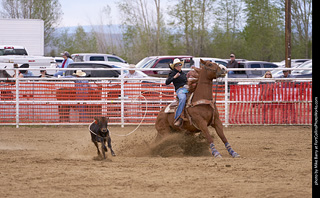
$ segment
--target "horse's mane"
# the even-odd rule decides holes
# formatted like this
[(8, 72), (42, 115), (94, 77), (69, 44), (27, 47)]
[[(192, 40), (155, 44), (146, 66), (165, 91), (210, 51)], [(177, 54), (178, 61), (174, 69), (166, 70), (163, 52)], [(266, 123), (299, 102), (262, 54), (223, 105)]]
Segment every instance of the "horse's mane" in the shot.
[(187, 84), (189, 88), (188, 89), (189, 93), (190, 93), (194, 92), (197, 86), (199, 79), (199, 74), (202, 69), (203, 68), (194, 68), (194, 70), (189, 71), (187, 74), (188, 81)]

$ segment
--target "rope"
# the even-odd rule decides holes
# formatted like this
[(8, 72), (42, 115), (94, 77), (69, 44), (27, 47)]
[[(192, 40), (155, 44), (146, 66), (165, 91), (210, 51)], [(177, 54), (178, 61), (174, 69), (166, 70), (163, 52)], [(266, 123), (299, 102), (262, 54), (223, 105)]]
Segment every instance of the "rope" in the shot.
[[(146, 109), (143, 117), (141, 121), (136, 128), (132, 131), (124, 135), (115, 133), (111, 133), (110, 131), (110, 134), (116, 135), (114, 136), (124, 137), (128, 136), (132, 134), (140, 127), (146, 116), (147, 110), (148, 109), (147, 105), (147, 101), (145, 97), (141, 94), (140, 94), (134, 98), (137, 98), (141, 96), (145, 99), (146, 105)], [(142, 93), (144, 93), (143, 91)]]

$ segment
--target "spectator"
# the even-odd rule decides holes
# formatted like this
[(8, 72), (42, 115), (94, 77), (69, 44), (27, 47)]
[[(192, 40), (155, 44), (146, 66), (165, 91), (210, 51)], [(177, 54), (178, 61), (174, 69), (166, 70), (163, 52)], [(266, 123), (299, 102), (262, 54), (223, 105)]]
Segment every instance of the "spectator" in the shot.
[(294, 76), (290, 74), (289, 75), (289, 70), (283, 70), (283, 75), (280, 76), (280, 78), (294, 78)]
[(44, 78), (52, 76), (52, 75), (47, 74), (46, 70), (40, 70), (40, 76), (38, 77), (43, 78)]
[[(59, 68), (67, 68), (69, 64), (74, 62), (71, 57), (69, 53), (70, 52), (64, 51), (66, 52), (62, 53), (61, 54), (64, 59), (61, 65), (58, 65)], [(63, 76), (64, 76), (65, 72), (66, 71), (59, 71), (53, 75), (56, 77), (58, 77), (58, 75)]]
[(264, 74), (263, 78), (272, 78), (272, 73), (269, 71), (268, 71)]
[[(88, 80), (82, 79), (75, 81), (76, 93), (76, 100), (90, 100), (89, 92), (89, 88), (90, 86)], [(82, 104), (78, 106), (78, 107), (80, 122), (88, 122), (89, 120), (88, 112), (89, 108), (88, 107), (90, 106), (83, 104)], [(86, 76), (86, 73), (81, 70), (78, 70), (72, 75), (78, 78), (81, 78)]]
[[(226, 67), (229, 68), (238, 68), (238, 63), (235, 59), (235, 55), (234, 54), (230, 54), (230, 62), (229, 60)], [(234, 71), (229, 71), (228, 74), (234, 74)]]
[[(134, 70), (135, 66), (134, 64), (130, 64), (129, 67), (129, 72), (124, 74), (124, 78), (142, 78), (145, 77)], [(133, 82), (132, 79), (130, 82)], [(124, 82), (128, 82), (129, 81), (126, 81)]]
[[(25, 70), (19, 70), (19, 74), (18, 77), (26, 77), (33, 76), (33, 73), (31, 71)], [(27, 63), (25, 63), (23, 64), (18, 68), (29, 68), (29, 64)], [(15, 63), (14, 67), (16, 68), (17, 66)], [(14, 76), (12, 77), (15, 77), (15, 73)]]

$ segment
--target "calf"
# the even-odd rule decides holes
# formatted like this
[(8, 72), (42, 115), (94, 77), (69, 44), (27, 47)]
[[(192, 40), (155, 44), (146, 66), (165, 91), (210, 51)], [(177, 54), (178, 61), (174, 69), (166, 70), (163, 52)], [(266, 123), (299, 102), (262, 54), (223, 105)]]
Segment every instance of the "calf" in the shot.
[[(112, 156), (115, 156), (115, 154), (113, 150), (112, 149), (111, 143), (111, 139), (108, 128), (108, 124), (109, 118), (107, 117), (95, 117), (94, 120), (94, 122), (90, 124), (89, 129), (91, 135), (91, 139), (95, 146), (96, 146), (98, 154), (100, 157), (102, 152), (104, 159), (106, 159), (105, 153), (107, 150), (107, 148), (105, 144), (107, 140), (108, 146), (111, 151)], [(98, 146), (98, 142), (102, 143), (101, 144), (101, 151), (100, 153), (100, 151)]]

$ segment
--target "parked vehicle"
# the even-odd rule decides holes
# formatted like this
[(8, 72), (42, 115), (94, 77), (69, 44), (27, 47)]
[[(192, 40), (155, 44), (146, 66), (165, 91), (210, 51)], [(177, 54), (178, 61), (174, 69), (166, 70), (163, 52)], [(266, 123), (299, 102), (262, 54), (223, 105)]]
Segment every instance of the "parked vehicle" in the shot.
[(209, 60), (211, 61), (222, 65), (224, 66), (228, 65), (226, 64), (229, 62), (224, 59), (215, 58), (205, 57), (194, 57), (193, 60), (194, 62), (194, 66), (198, 68), (200, 67), (200, 59), (205, 60)]
[[(112, 65), (110, 65), (100, 61), (88, 61), (84, 62), (75, 62), (68, 65), (68, 68), (116, 68)], [(86, 72), (86, 77), (119, 77), (120, 74), (120, 70), (84, 70), (85, 74)], [(65, 72), (65, 76), (72, 76), (72, 74), (76, 71), (74, 70), (68, 70)]]
[(175, 56), (153, 56), (147, 57), (143, 59), (138, 63), (136, 65), (137, 68), (165, 68), (169, 70), (167, 71), (151, 71), (141, 70), (149, 76), (160, 77), (167, 77), (170, 71), (169, 66), (170, 63), (173, 63), (173, 61), (175, 58), (184, 59), (188, 59), (192, 58), (192, 56), (188, 56), (179, 55)]
[[(291, 67), (296, 67), (302, 64), (307, 61), (312, 60), (310, 59), (291, 59)], [(285, 67), (285, 60), (284, 60), (280, 62), (274, 62), (274, 64), (276, 64), (280, 67)]]
[[(273, 69), (271, 68), (275, 68), (279, 67), (275, 64), (269, 62), (259, 61), (246, 61), (244, 62), (239, 62), (238, 64), (238, 68), (270, 68), (271, 71)], [(263, 74), (266, 72), (261, 70), (251, 71), (247, 70), (245, 71), (234, 71), (234, 74), (228, 74), (228, 78), (255, 78), (263, 76)]]
[(73, 54), (71, 55), (72, 59), (76, 62), (91, 61), (103, 61), (114, 62), (127, 63), (126, 61), (119, 57), (115, 55), (110, 54), (106, 54), (88, 53), (76, 53), (78, 54)]
[[(312, 77), (312, 70), (292, 70), (291, 73), (293, 75), (297, 78), (307, 78)], [(312, 68), (312, 60), (310, 60), (305, 62), (300, 65), (293, 66), (290, 68)], [(281, 77), (279, 76), (283, 75), (283, 70), (273, 70), (275, 71), (271, 71), (273, 77), (276, 78)]]
[[(29, 56), (27, 51), (25, 47), (21, 46), (13, 45), (0, 45), (0, 63), (3, 63), (8, 64), (6, 69), (11, 69), (13, 68), (13, 64), (15, 63), (19, 65), (26, 63), (28, 63), (31, 69), (32, 68), (56, 68), (55, 59), (51, 57), (37, 56)], [(34, 70), (34, 75), (40, 75), (39, 71)], [(50, 70), (51, 74), (55, 73), (55, 71), (54, 70)], [(10, 71), (11, 76), (14, 73)]]
[(294, 70), (290, 73), (296, 78), (312, 78), (312, 70), (302, 70), (307, 68), (309, 68), (307, 69), (312, 68), (312, 60), (308, 61), (298, 66), (297, 68), (301, 68), (301, 70)]

